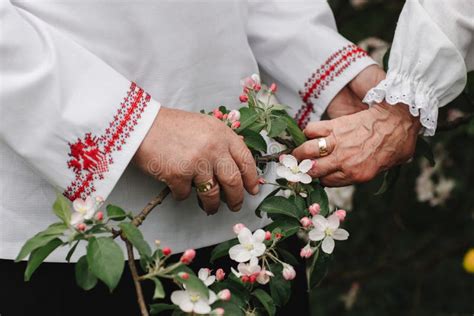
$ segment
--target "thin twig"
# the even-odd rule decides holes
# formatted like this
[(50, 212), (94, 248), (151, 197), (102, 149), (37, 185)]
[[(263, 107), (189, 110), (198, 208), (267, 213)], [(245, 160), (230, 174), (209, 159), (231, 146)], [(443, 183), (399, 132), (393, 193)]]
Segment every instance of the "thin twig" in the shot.
[(128, 264), (131, 272), (135, 287), (136, 291), (138, 305), (139, 305), (141, 313), (142, 316), (149, 316), (148, 310), (146, 304), (143, 294), (143, 293), (136, 266), (133, 251), (133, 247), (131, 243), (127, 240), (125, 240), (128, 256)]
[(257, 156), (256, 161), (258, 164), (263, 163), (275, 162), (279, 160), (279, 157), (283, 154), (288, 154), (292, 152), (292, 149), (287, 149), (280, 152), (274, 154), (258, 157)]

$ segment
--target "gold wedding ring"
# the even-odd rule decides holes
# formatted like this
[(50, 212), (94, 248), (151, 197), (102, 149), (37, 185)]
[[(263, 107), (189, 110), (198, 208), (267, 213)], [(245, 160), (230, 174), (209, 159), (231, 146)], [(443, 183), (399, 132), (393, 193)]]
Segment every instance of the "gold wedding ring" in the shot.
[(213, 188), (214, 184), (214, 180), (212, 179), (209, 180), (198, 184), (196, 184), (196, 190), (200, 193), (208, 192), (209, 191)]
[(327, 142), (325, 138), (319, 138), (318, 141), (319, 157), (323, 157), (328, 155), (329, 154), (328, 149)]

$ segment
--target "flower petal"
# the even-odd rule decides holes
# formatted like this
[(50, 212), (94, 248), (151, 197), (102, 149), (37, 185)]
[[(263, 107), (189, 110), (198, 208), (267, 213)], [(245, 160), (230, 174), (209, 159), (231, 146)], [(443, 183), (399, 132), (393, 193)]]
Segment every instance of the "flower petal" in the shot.
[(330, 254), (333, 252), (335, 245), (334, 239), (332, 237), (328, 236), (323, 240), (321, 249), (325, 252), (325, 253)]
[(315, 241), (319, 241), (323, 239), (326, 235), (324, 231), (320, 230), (315, 228), (310, 231), (308, 235), (310, 240)]
[(306, 159), (302, 161), (301, 161), (298, 167), (301, 173), (307, 173), (312, 167), (313, 163), (310, 159)]
[(171, 295), (171, 299), (172, 303), (179, 306), (181, 310), (188, 313), (193, 311), (193, 304), (190, 299), (189, 295), (186, 291), (182, 291), (178, 290), (179, 291), (174, 291)]
[(231, 271), (236, 277), (240, 278), (242, 275), (241, 273), (237, 271), (232, 267), (231, 266)]
[(314, 217), (313, 215), (312, 221), (315, 228), (321, 231), (325, 231), (328, 226), (328, 220), (324, 217), (321, 215), (315, 215)]
[(298, 163), (295, 157), (291, 155), (287, 154), (286, 156), (285, 154), (281, 161), (282, 164), (286, 167), (290, 168), (290, 169), (298, 166)]
[(289, 168), (285, 167), (286, 166), (279, 165), (276, 169), (277, 176), (283, 178), (287, 179), (293, 174)]
[(202, 300), (200, 300), (194, 304), (194, 306), (193, 311), (198, 314), (209, 314), (211, 310), (211, 308), (208, 303), (207, 303), (201, 299)]
[(239, 244), (234, 246), (229, 249), (229, 257), (233, 260), (239, 262), (245, 262), (249, 260), (250, 260), (251, 256), (250, 252), (243, 246)]
[(252, 243), (252, 234), (250, 230), (246, 227), (242, 228), (238, 235), (238, 239), (241, 244), (248, 244)]
[(209, 277), (209, 269), (205, 268), (201, 268), (198, 272), (198, 278), (204, 281), (205, 280)]
[(340, 223), (339, 219), (336, 214), (333, 214), (327, 218), (328, 226), (330, 228), (334, 230), (338, 228), (340, 224)]
[(77, 212), (74, 212), (71, 217), (71, 222), (70, 222), (72, 226), (76, 226), (76, 225), (81, 223), (84, 221), (84, 217), (81, 213)]
[(74, 200), (72, 204), (75, 211), (78, 212), (83, 212), (83, 211), (85, 208), (85, 201), (80, 198), (78, 198)]
[(306, 184), (308, 184), (312, 182), (312, 178), (308, 174), (302, 173), (300, 173), (298, 174), (299, 182)]
[(253, 241), (257, 243), (262, 243), (265, 239), (265, 234), (266, 234), (264, 230), (260, 229), (259, 229), (255, 231), (253, 235)]
[(216, 279), (216, 277), (212, 275), (213, 276), (210, 276), (205, 280), (202, 282), (208, 287), (214, 283)]
[(335, 231), (334, 231), (332, 235), (333, 239), (338, 240), (347, 240), (349, 236), (349, 234), (347, 230), (339, 228)]
[(210, 290), (209, 293), (209, 304), (213, 304), (217, 299), (217, 295), (215, 294), (216, 293)]
[(257, 243), (253, 245), (255, 246), (251, 252), (251, 256), (252, 255), (256, 257), (260, 257), (259, 256), (263, 255), (266, 249), (266, 248), (265, 244), (261, 243)]

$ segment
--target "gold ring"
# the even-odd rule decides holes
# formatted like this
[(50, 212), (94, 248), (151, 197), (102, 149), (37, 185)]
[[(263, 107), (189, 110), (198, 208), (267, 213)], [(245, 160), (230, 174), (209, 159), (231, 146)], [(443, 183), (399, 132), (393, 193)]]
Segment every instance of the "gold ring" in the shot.
[(200, 193), (202, 193), (210, 191), (214, 186), (214, 180), (212, 179), (209, 180), (198, 184), (196, 184), (196, 190)]
[(329, 154), (328, 149), (327, 142), (325, 138), (319, 138), (318, 141), (319, 157), (323, 157), (328, 155)]

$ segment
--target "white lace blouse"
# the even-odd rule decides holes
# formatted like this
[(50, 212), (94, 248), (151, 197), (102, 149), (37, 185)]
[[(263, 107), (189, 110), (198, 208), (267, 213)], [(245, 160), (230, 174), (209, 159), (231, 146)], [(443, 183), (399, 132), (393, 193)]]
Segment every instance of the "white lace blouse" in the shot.
[(387, 103), (394, 105), (400, 102), (409, 105), (411, 115), (419, 116), (426, 136), (431, 136), (435, 134), (439, 108), (447, 104), (460, 94), (464, 88), (467, 80), (466, 73), (474, 69), (474, 0), (407, 0), (398, 23), (393, 44), (391, 50), (387, 78), (367, 93), (364, 101), (370, 104), (379, 103), (385, 99)]

